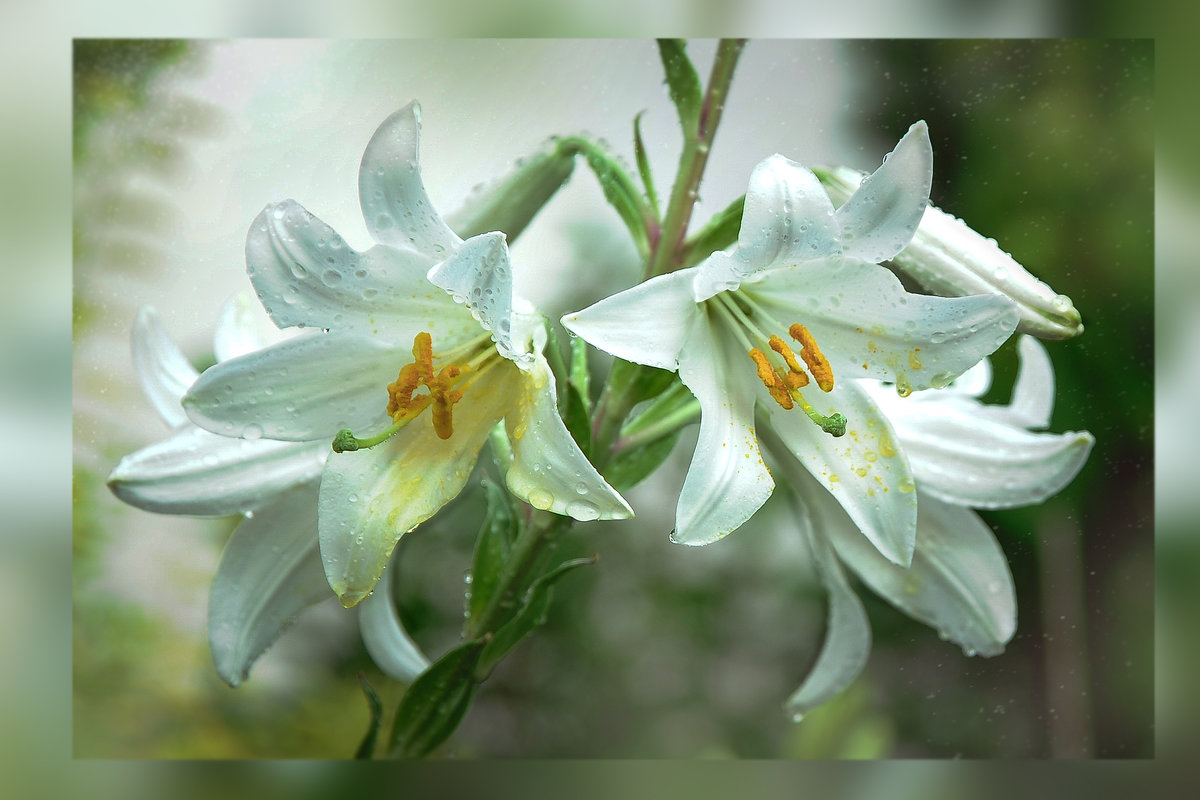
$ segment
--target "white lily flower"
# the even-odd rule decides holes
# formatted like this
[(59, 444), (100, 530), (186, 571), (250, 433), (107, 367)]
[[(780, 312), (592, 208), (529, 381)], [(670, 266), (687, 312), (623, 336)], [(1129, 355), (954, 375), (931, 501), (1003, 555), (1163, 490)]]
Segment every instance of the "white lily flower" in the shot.
[[(318, 549), (317, 502), (319, 479), (329, 448), (322, 444), (236, 439), (207, 432), (188, 421), (181, 404), (184, 393), (199, 375), (164, 329), (155, 310), (145, 307), (136, 318), (132, 338), (135, 371), (146, 395), (173, 432), (169, 438), (124, 457), (108, 479), (111, 490), (127, 503), (151, 512), (197, 516), (245, 515), (224, 548), (210, 592), (208, 619), (210, 646), (218, 675), (233, 687), (245, 680), (253, 664), (304, 610), (331, 596)], [(379, 592), (359, 616), (364, 643), (382, 669), (397, 680), (411, 682), (429, 663), (397, 621), (389, 593)], [(214, 353), (220, 362), (261, 348), (248, 297), (239, 295), (224, 306), (214, 335)]]
[[(960, 296), (995, 293), (1010, 299), (1017, 305), (1021, 316), (1017, 331), (1048, 339), (1071, 338), (1084, 332), (1081, 316), (1066, 295), (1058, 294), (1047, 284), (1031, 274), (995, 241), (976, 232), (962, 220), (932, 205), (926, 208), (911, 242), (890, 261), (897, 270), (913, 279), (925, 290), (944, 296)], [(826, 185), (835, 204), (846, 200), (866, 177), (862, 172), (846, 167), (839, 167), (825, 172)]]
[(830, 597), (828, 634), (814, 668), (786, 705), (797, 715), (830, 699), (853, 682), (865, 664), (872, 640), (865, 614), (838, 561), (844, 563), (874, 591), (904, 613), (938, 630), (941, 637), (959, 645), (967, 655), (999, 655), (1016, 630), (1015, 590), (1007, 561), (990, 528), (970, 508), (1014, 507), (1038, 503), (1070, 482), (1084, 464), (1095, 439), (1087, 431), (1058, 434), (1030, 432), (1048, 425), (1054, 397), (1054, 377), (1049, 358), (1040, 343), (1026, 335), (1019, 339), (1020, 370), (1009, 406), (986, 405), (977, 400), (990, 387), (990, 363), (985, 359), (945, 390), (920, 392), (900, 401), (887, 386), (877, 382), (866, 386), (891, 422), (916, 474), (919, 513), (915, 553), (907, 570), (887, 561), (861, 537), (854, 523), (828, 493), (808, 481), (796, 481), (805, 502), (797, 521)]
[(326, 329), (215, 366), (203, 374), (183, 399), (188, 415), (203, 427), (225, 435), (299, 442), (336, 440), (322, 476), (319, 503), (320, 548), (327, 578), (344, 605), (351, 607), (371, 593), (400, 537), (438, 511), (462, 489), (490, 430), (503, 419), (513, 449), (506, 479), (510, 491), (537, 508), (583, 520), (625, 518), (633, 513), (581, 453), (556, 412), (554, 378), (542, 353), (546, 335), (543, 320), (512, 294), (512, 276), (504, 234), (490, 232), (462, 241), (432, 208), (419, 174), (419, 109), (415, 102), (389, 117), (370, 139), (360, 167), (358, 192), (368, 228), (377, 245), (361, 253), (350, 248), (336, 232), (291, 200), (268, 206), (252, 224), (246, 245), (249, 275), (264, 306), (277, 325)]
[(754, 415), (756, 403), (792, 455), (836, 497), (859, 528), (887, 559), (906, 566), (912, 558), (917, 516), (914, 478), (889, 422), (861, 385), (863, 378), (891, 381), (900, 394), (945, 385), (1002, 343), (1016, 326), (1017, 315), (1010, 302), (994, 296), (953, 299), (910, 294), (881, 263), (907, 245), (927, 204), (932, 175), (932, 154), (925, 123), (916, 123), (850, 200), (835, 212), (827, 194), (811, 171), (776, 154), (761, 163), (751, 177), (737, 246), (732, 253), (717, 252), (696, 267), (657, 277), (563, 319), (564, 326), (594, 345), (626, 360), (679, 372), (703, 409), (698, 444), (680, 497), (673, 540), (689, 544), (708, 544), (738, 528), (761, 506), (775, 485), (760, 455)]

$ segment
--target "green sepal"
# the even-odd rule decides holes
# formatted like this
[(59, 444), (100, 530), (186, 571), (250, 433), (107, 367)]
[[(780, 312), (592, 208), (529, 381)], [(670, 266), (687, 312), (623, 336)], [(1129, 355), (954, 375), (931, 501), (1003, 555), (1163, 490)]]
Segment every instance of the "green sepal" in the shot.
[(510, 553), (512, 544), (518, 533), (519, 522), (510, 505), (509, 495), (502, 487), (491, 481), (483, 481), (488, 510), (476, 541), (473, 559), (467, 609), (468, 613), (467, 624), (485, 609), (494, 592)]
[(422, 673), (407, 690), (398, 707), (390, 741), (390, 755), (394, 758), (420, 758), (430, 753), (451, 735), (465, 714), (478, 684), (473, 678), (476, 666), (487, 642), (481, 640), (468, 642), (449, 651)]
[(448, 226), (464, 239), (486, 232), (503, 231), (510, 243), (514, 242), (540, 210), (568, 180), (574, 168), (574, 153), (562, 149), (555, 140), (550, 140), (536, 155), (518, 160), (512, 170), (506, 175), (475, 187), (459, 209), (446, 218)]
[(698, 128), (699, 118), (702, 101), (702, 89), (698, 73), (686, 53), (686, 42), (681, 39), (659, 39), (657, 42), (666, 77), (670, 97), (677, 110), (685, 138), (693, 138)]
[(570, 375), (570, 384), (577, 390), (584, 405), (584, 411), (590, 415), (591, 409), (590, 380), (590, 373), (588, 363), (588, 343), (580, 337), (575, 337), (570, 340), (571, 352)]
[(368, 704), (370, 719), (367, 731), (355, 754), (355, 759), (362, 760), (372, 759), (381, 725), (383, 708), (381, 700), (362, 672), (358, 672), (358, 678)]
[(713, 216), (703, 228), (684, 242), (682, 266), (692, 266), (703, 260), (713, 253), (724, 249), (737, 242), (744, 210), (745, 194), (731, 202), (725, 209)]
[(653, 472), (670, 454), (683, 429), (678, 427), (672, 432), (647, 444), (631, 448), (617, 454), (604, 470), (604, 478), (618, 492), (624, 491), (638, 484)]
[(486, 643), (475, 667), (475, 681), (480, 682), (486, 678), (497, 663), (501, 660), (526, 637), (546, 621), (553, 594), (553, 584), (569, 571), (579, 567), (595, 564), (597, 557), (568, 560), (541, 577), (527, 590), (522, 607), (514, 617), (498, 629), (493, 637)]
[(637, 113), (634, 119), (634, 142), (636, 162), (650, 208), (655, 218), (659, 219), (661, 215), (654, 183), (640, 128), (640, 120), (645, 111)]

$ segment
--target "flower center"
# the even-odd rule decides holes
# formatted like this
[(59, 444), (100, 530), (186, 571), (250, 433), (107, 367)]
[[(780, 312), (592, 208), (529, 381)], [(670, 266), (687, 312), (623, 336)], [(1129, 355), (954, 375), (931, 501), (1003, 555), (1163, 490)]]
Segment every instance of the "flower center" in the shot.
[[(770, 321), (768, 328), (780, 328), (757, 303), (740, 292), (735, 299), (729, 291), (714, 296), (719, 300), (716, 306), (730, 321), (736, 334), (747, 348), (749, 356), (756, 366), (758, 379), (764, 384), (773, 400), (785, 410), (790, 410), (798, 404), (807, 416), (827, 433), (835, 437), (844, 436), (848, 419), (839, 411), (827, 416), (819, 413), (804, 397), (800, 390), (814, 380), (822, 392), (829, 393), (835, 387), (832, 367), (809, 330), (800, 323), (792, 323), (788, 329), (789, 336), (800, 345), (799, 359), (788, 343), (778, 335), (765, 333), (755, 319)], [(784, 364), (774, 365), (762, 346), (763, 342)]]
[[(390, 438), (431, 407), (432, 425), (438, 437), (444, 440), (453, 436), (453, 408), (463, 397), (472, 373), (476, 376), (501, 357), (485, 335), (473, 340), (440, 358), (442, 366), (435, 368), (431, 333), (421, 331), (414, 338), (412, 351), (413, 361), (401, 367), (396, 380), (387, 386), (388, 400), (386, 410), (393, 424), (376, 436), (365, 439), (358, 439), (350, 429), (341, 429), (333, 440), (332, 449), (339, 453), (372, 447)], [(426, 392), (417, 393), (422, 386)]]

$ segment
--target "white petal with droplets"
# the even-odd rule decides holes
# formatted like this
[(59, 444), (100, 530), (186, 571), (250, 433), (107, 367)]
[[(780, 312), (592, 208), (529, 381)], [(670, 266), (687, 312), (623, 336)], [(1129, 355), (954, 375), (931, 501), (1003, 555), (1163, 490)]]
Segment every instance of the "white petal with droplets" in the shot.
[(317, 545), (316, 484), (306, 484), (280, 496), (276, 501), (239, 525), (226, 545), (210, 592), (209, 609), (209, 640), (218, 674), (233, 687), (246, 678), (252, 665), (302, 611), (314, 604), (333, 597), (324, 574)]
[(506, 429), (511, 443), (513, 459), (506, 475), (507, 486), (512, 494), (538, 508), (584, 521), (599, 519), (624, 519), (634, 516), (629, 505), (599, 474), (576, 444), (557, 413), (554, 377), (542, 355), (537, 352), (533, 368), (521, 374), (519, 394), (514, 408), (506, 416)]
[(810, 384), (804, 395), (823, 416), (840, 411), (847, 419), (846, 435), (836, 438), (825, 432), (799, 408), (784, 409), (772, 400), (764, 389), (760, 392), (760, 406), (766, 410), (773, 430), (795, 459), (828, 491), (840, 502), (855, 524), (886, 558), (904, 566), (911, 561), (916, 532), (917, 509), (914, 478), (907, 459), (888, 420), (853, 381), (837, 385), (832, 393), (824, 394)]
[(357, 608), (361, 635), (365, 647), (375, 663), (384, 673), (401, 682), (412, 683), (429, 665), (429, 661), (408, 634), (400, 619), (393, 597), (390, 575), (394, 570), (394, 564), (385, 569), (376, 588)]
[(1000, 346), (1014, 330), (1018, 318), (1014, 307), (1004, 299), (993, 296), (942, 298), (906, 293), (896, 277), (882, 267), (849, 258), (770, 272), (760, 282), (744, 285), (741, 290), (769, 313), (781, 336), (793, 322), (807, 326), (831, 365), (836, 379), (873, 378), (906, 384), (914, 390), (947, 385), (951, 380)]
[(872, 263), (879, 263), (895, 256), (909, 243), (918, 227), (928, 203), (933, 171), (932, 152), (926, 124), (922, 121), (913, 125), (878, 169), (864, 180), (847, 202), (836, 211), (836, 218), (841, 230), (841, 240), (844, 254)]
[(452, 437), (442, 440), (435, 433), (428, 413), (419, 416), (389, 440), (368, 450), (332, 454), (328, 460), (320, 491), (320, 534), (322, 554), (329, 583), (347, 608), (358, 603), (372, 591), (400, 536), (429, 518), (461, 491), (491, 428), (503, 417), (519, 390), (519, 370), (508, 361), (498, 361), (486, 381), (464, 389), (464, 397), (453, 409), (454, 428)]
[(910, 568), (903, 569), (888, 561), (853, 532), (843, 526), (831, 525), (827, 532), (839, 556), (877, 593), (908, 615), (938, 630), (941, 636), (960, 645), (968, 655), (999, 655), (1016, 630), (1015, 591), (1009, 565), (990, 528), (971, 510), (943, 503), (921, 492), (916, 551)]
[(184, 405), (193, 422), (221, 435), (301, 441), (332, 438), (341, 428), (351, 428), (359, 437), (376, 432), (388, 424), (386, 386), (395, 380), (401, 366), (411, 360), (411, 354), (388, 347), (373, 339), (333, 333), (302, 336), (216, 365), (202, 374), (185, 397)]
[(699, 312), (692, 293), (692, 282), (696, 272), (693, 268), (655, 278), (600, 301), (586, 309), (563, 317), (562, 324), (571, 332), (581, 337), (594, 346), (628, 361), (669, 370), (678, 369), (680, 352)]
[(360, 204), (369, 230), (376, 241), (394, 247), (419, 251), (435, 262), (447, 257), (462, 241), (445, 223), (430, 202), (421, 177), (419, 160), (420, 106), (414, 101), (391, 115), (382, 123), (369, 141), (360, 164), (359, 181)]
[(154, 513), (219, 516), (254, 510), (273, 500), (277, 494), (299, 483), (319, 477), (329, 448), (325, 443), (314, 444), (265, 440), (253, 441), (216, 435), (191, 425), (187, 425), (169, 438), (124, 457), (108, 479), (109, 488), (124, 502)]
[[(754, 367), (747, 357), (736, 358), (736, 345), (711, 327), (706, 317), (697, 315), (691, 334), (681, 356), (679, 372), (682, 380), (699, 400), (702, 410), (698, 442), (679, 499), (673, 541), (691, 545), (708, 544), (722, 538), (740, 526), (760, 508), (773, 491), (774, 483), (759, 453), (754, 421)], [(747, 376), (733, 374), (745, 362)]]
[(132, 336), (132, 353), (134, 368), (144, 393), (160, 416), (169, 426), (174, 427), (186, 422), (187, 418), (179, 401), (196, 378), (198, 373), (167, 333), (156, 311), (149, 307), (143, 307), (135, 319)]

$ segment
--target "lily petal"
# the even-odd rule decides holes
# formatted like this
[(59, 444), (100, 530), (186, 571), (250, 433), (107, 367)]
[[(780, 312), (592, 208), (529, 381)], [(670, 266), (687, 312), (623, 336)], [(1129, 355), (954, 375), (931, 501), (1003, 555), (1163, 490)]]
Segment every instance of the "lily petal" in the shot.
[(693, 297), (692, 284), (697, 269), (691, 268), (653, 278), (601, 301), (581, 311), (562, 317), (562, 324), (571, 332), (581, 337), (592, 345), (627, 361), (674, 371), (679, 367), (679, 355), (698, 315), (698, 307)]
[(841, 238), (845, 255), (875, 264), (890, 259), (907, 246), (916, 231), (928, 204), (933, 172), (932, 150), (925, 121), (919, 121), (913, 125), (878, 169), (864, 180), (847, 202), (836, 211), (836, 218), (841, 228)]
[(254, 441), (217, 435), (188, 424), (169, 438), (124, 457), (108, 479), (109, 488), (125, 503), (156, 513), (204, 516), (221, 516), (255, 510), (295, 484), (319, 478), (328, 451), (328, 445), (263, 440)]
[[(871, 633), (869, 621), (861, 602), (851, 587), (841, 566), (823, 537), (813, 535), (812, 525), (806, 521), (798, 527), (812, 557), (818, 573), (829, 594), (826, 636), (817, 660), (803, 683), (787, 701), (786, 708), (792, 714), (799, 715), (828, 701), (846, 689), (862, 673), (871, 649)], [(826, 522), (822, 520), (818, 523), (824, 529)], [(840, 520), (847, 520), (843, 513)]]
[(512, 446), (513, 461), (506, 475), (506, 483), (511, 493), (537, 508), (584, 521), (599, 519), (627, 519), (634, 515), (627, 502), (599, 474), (576, 444), (559, 416), (556, 406), (555, 379), (544, 357), (538, 352), (531, 370), (521, 374), (520, 392), (515, 409), (506, 415), (506, 427)]
[(450, 258), (428, 270), (428, 281), (448, 292), (456, 303), (464, 304), (479, 323), (492, 333), (492, 337), (501, 355), (512, 360), (528, 363), (531, 357), (525, 352), (518, 352), (513, 348), (512, 331), (513, 319), (512, 272), (504, 233), (494, 232), (479, 235), (467, 240)]
[(922, 490), (948, 502), (979, 508), (1007, 508), (1037, 503), (1059, 491), (1071, 481), (1083, 466), (1095, 441), (1088, 432), (1069, 432), (1061, 434), (1035, 433), (987, 418), (978, 413), (979, 407), (945, 403), (914, 404), (902, 414), (892, 414), (891, 418)]
[(818, 412), (827, 415), (835, 411), (844, 414), (848, 421), (846, 435), (836, 439), (822, 430), (798, 408), (784, 410), (763, 389), (759, 406), (766, 409), (773, 430), (787, 449), (823, 487), (835, 497), (857, 527), (884, 557), (905, 567), (911, 562), (916, 534), (917, 510), (914, 478), (906, 454), (897, 445), (897, 435), (888, 419), (855, 382), (844, 382), (827, 395), (809, 391), (808, 396)]
[(265, 343), (260, 335), (255, 314), (255, 304), (247, 293), (239, 292), (229, 299), (221, 308), (214, 333), (214, 353), (216, 360), (220, 362), (261, 349)]
[(520, 390), (518, 368), (502, 360), (486, 384), (486, 391), (470, 392), (454, 408), (454, 432), (448, 440), (439, 439), (428, 419), (419, 417), (386, 442), (368, 450), (330, 454), (322, 480), (319, 505), (321, 550), (329, 583), (347, 608), (357, 604), (373, 590), (400, 536), (431, 517), (462, 490), (491, 428), (503, 417)]
[(1007, 409), (1009, 418), (1012, 424), (1031, 429), (1041, 429), (1049, 426), (1052, 412), (1055, 392), (1055, 378), (1052, 364), (1045, 348), (1037, 339), (1029, 335), (1021, 335), (1018, 340), (1020, 366), (1014, 387), (1011, 402)]
[(366, 147), (360, 166), (359, 179), (360, 204), (370, 233), (376, 241), (396, 248), (413, 249), (436, 261), (443, 259), (461, 243), (461, 239), (450, 229), (432, 206), (422, 181), (419, 162), (420, 106), (414, 101), (388, 117), (379, 127)]
[(751, 381), (729, 372), (747, 359), (729, 342), (721, 339), (705, 317), (697, 315), (691, 335), (681, 356), (679, 372), (681, 378), (701, 403), (701, 418), (698, 442), (678, 502), (675, 531), (671, 534), (672, 541), (690, 545), (709, 544), (722, 538), (740, 526), (761, 507), (775, 487), (759, 451), (754, 422), (754, 387)]
[(735, 261), (741, 269), (740, 279), (746, 279), (762, 268), (821, 258), (841, 252), (832, 204), (825, 190), (812, 172), (798, 163), (777, 154), (762, 161), (753, 171), (747, 190)]
[(990, 528), (971, 510), (941, 502), (921, 492), (916, 551), (910, 568), (904, 569), (891, 564), (846, 526), (832, 525), (826, 530), (838, 554), (874, 591), (908, 615), (938, 630), (943, 637), (959, 644), (968, 655), (999, 655), (1016, 630), (1016, 600), (1012, 576), (1006, 559)]
[(382, 574), (376, 591), (372, 592), (358, 607), (358, 616), (362, 640), (373, 661), (384, 673), (401, 682), (412, 683), (430, 664), (427, 658), (409, 636), (400, 619), (392, 594), (392, 589), (389, 577), (390, 566)]
[(310, 606), (332, 596), (323, 571), (317, 544), (317, 489), (314, 482), (294, 488), (238, 526), (224, 549), (210, 593), (209, 612), (209, 637), (217, 673), (232, 686), (236, 686), (246, 678), (252, 665), (300, 613)]
[(376, 431), (390, 422), (386, 413), (387, 397), (385, 387), (395, 379), (400, 367), (395, 350), (376, 340), (347, 334), (328, 333), (303, 336), (213, 366), (198, 378), (182, 402), (194, 423), (221, 435), (301, 441), (331, 438), (342, 428), (350, 428), (360, 435)]
[(897, 278), (883, 267), (845, 258), (770, 272), (760, 281), (741, 288), (773, 316), (784, 331), (795, 321), (807, 326), (828, 357), (837, 378), (877, 378), (918, 389), (943, 386), (1002, 344), (1016, 327), (1017, 313), (1012, 304), (996, 296), (944, 298), (906, 293)]
[[(377, 246), (361, 253), (353, 249), (330, 227), (292, 200), (265, 207), (251, 226), (246, 243), (248, 274), (265, 308), (278, 326), (320, 328), (380, 336), (391, 343), (404, 346), (422, 329), (444, 340), (447, 336), (462, 337), (478, 327), (465, 310), (458, 308), (427, 282), (426, 275), (433, 261), (413, 251)], [(440, 330), (429, 329), (432, 321)]]
[(135, 371), (144, 393), (162, 419), (172, 428), (187, 422), (187, 417), (179, 402), (196, 377), (198, 373), (167, 333), (157, 312), (152, 307), (144, 307), (139, 312), (134, 323), (132, 335), (132, 355)]

